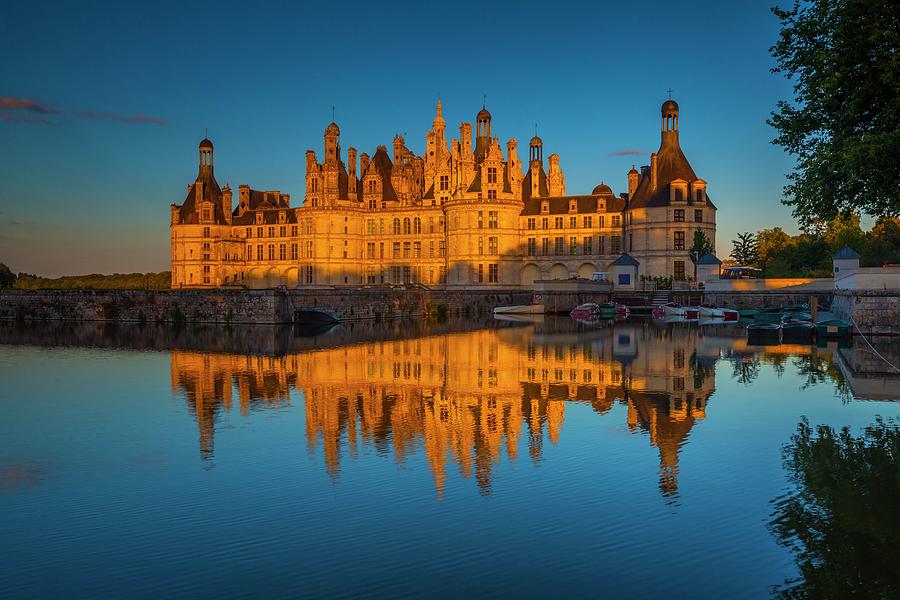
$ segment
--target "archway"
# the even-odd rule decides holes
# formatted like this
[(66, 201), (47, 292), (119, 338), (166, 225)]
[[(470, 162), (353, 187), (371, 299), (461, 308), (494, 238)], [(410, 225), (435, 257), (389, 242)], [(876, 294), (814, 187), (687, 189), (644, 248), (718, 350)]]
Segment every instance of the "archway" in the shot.
[(549, 273), (549, 279), (568, 279), (570, 276), (568, 268), (564, 264), (558, 263), (552, 266)]
[(585, 279), (590, 279), (593, 273), (598, 270), (593, 263), (583, 263), (578, 269), (578, 277)]
[(299, 269), (296, 267), (289, 267), (284, 273), (282, 277), (283, 285), (290, 287), (297, 287), (299, 283)]
[(540, 268), (535, 264), (531, 263), (522, 267), (520, 274), (520, 283), (524, 286), (531, 286), (535, 280), (540, 279)]
[(245, 282), (248, 288), (257, 289), (266, 287), (266, 274), (265, 269), (261, 267), (257, 267), (250, 270), (247, 274)]

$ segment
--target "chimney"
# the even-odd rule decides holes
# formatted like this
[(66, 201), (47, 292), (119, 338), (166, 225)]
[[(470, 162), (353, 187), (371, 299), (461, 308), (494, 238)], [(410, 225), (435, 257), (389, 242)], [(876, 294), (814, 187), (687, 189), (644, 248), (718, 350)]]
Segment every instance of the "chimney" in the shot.
[(651, 157), (651, 164), (650, 168), (651, 184), (651, 189), (656, 190), (657, 188), (657, 154), (652, 152)]
[(226, 222), (230, 224), (232, 221), (233, 199), (231, 187), (226, 184), (225, 188), (222, 191), (222, 208)]
[(348, 150), (348, 174), (351, 179), (354, 179), (356, 176), (356, 166), (357, 150), (351, 146)]
[(633, 164), (632, 168), (628, 174), (628, 198), (632, 197), (636, 190), (638, 186), (640, 177), (638, 173), (635, 169)]
[(369, 163), (369, 155), (363, 152), (360, 156), (360, 177), (364, 177), (367, 171)]

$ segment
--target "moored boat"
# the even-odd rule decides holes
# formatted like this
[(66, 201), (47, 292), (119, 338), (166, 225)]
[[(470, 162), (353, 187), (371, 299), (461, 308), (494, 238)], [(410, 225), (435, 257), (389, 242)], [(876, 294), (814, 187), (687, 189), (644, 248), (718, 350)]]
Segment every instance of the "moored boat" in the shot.
[(724, 321), (735, 321), (739, 320), (740, 316), (741, 316), (738, 310), (732, 309), (723, 308), (722, 310)]
[(747, 325), (748, 343), (755, 344), (777, 344), (781, 342), (782, 327), (780, 323), (761, 323), (757, 324)]
[(815, 326), (818, 339), (835, 339), (849, 336), (851, 332), (851, 326), (849, 322), (839, 319), (831, 319), (817, 322)]
[(599, 312), (599, 306), (595, 303), (584, 303), (575, 307), (570, 313), (570, 317), (577, 319), (589, 319), (597, 316)]
[(529, 304), (527, 305), (519, 305), (495, 307), (493, 311), (494, 314), (544, 314), (544, 304)]
[(815, 327), (810, 321), (793, 321), (782, 324), (782, 342), (807, 343), (811, 343)]
[(686, 320), (696, 320), (700, 318), (700, 312), (697, 307), (684, 307), (683, 311), (683, 315)]
[(698, 307), (699, 314), (701, 318), (724, 318), (724, 314), (723, 310), (706, 304), (703, 304)]
[(674, 302), (671, 302), (664, 305), (661, 305), (665, 316), (685, 316), (685, 308), (679, 304)]

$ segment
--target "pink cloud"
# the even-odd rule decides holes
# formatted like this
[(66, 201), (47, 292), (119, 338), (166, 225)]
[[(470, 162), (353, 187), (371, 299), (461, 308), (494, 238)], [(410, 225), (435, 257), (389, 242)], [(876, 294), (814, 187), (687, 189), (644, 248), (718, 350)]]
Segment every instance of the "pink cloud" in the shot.
[(34, 100), (26, 98), (8, 97), (0, 97), (0, 110), (6, 111), (19, 110), (43, 114), (59, 114), (60, 111), (48, 107)]
[(81, 111), (74, 114), (80, 117), (90, 119), (97, 119), (110, 120), (118, 122), (135, 123), (143, 123), (161, 125), (165, 125), (166, 121), (160, 118), (143, 115), (137, 115), (129, 116), (117, 115), (105, 112), (98, 113), (89, 111)]
[(8, 112), (0, 112), (0, 118), (6, 121), (12, 121), (34, 123), (49, 124), (53, 123), (50, 119), (41, 117), (35, 117), (27, 115), (15, 114)]
[(625, 149), (609, 153), (609, 156), (624, 156), (643, 155), (647, 155), (651, 153), (642, 150), (634, 149)]

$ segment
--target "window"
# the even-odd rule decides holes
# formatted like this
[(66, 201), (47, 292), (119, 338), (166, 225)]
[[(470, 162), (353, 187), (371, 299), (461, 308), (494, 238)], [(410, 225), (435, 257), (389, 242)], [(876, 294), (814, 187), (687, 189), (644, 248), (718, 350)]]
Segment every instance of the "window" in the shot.
[(403, 257), (406, 258), (410, 258), (411, 254), (411, 243), (409, 242), (404, 242), (403, 245)]
[(489, 211), (488, 215), (489, 219), (489, 229), (498, 229), (498, 211)]
[(367, 234), (370, 235), (375, 235), (376, 233), (376, 224), (374, 219), (371, 219), (367, 221)]
[(583, 238), (583, 248), (584, 246), (583, 253), (586, 254), (590, 254), (593, 252), (592, 245), (592, 236), (587, 236)]
[(696, 190), (696, 202), (700, 203), (704, 202), (704, 190), (701, 188)]
[(429, 257), (432, 258), (435, 256), (435, 248), (434, 241), (432, 240), (430, 241), (429, 242)]
[(279, 259), (282, 260), (286, 260), (286, 245), (284, 244), (279, 244)]
[(611, 252), (614, 254), (619, 254), (621, 251), (621, 239), (619, 235), (610, 236), (610, 240)]
[(399, 218), (395, 218), (393, 221), (393, 233), (399, 235), (401, 232), (401, 223)]
[(444, 257), (446, 252), (446, 243), (443, 239), (439, 241), (439, 257)]
[(382, 241), (379, 245), (379, 258), (383, 259), (384, 257), (385, 259), (385, 245)]
[(569, 227), (572, 228), (577, 228), (577, 217), (573, 216), (570, 219)]
[(368, 243), (367, 244), (367, 258), (372, 259), (376, 258), (376, 243), (374, 242), (370, 242)]
[(573, 237), (570, 238), (570, 253), (571, 255), (575, 255), (578, 253), (578, 249), (577, 238), (573, 236)]
[(630, 285), (631, 280), (631, 276), (632, 275), (623, 273), (618, 275), (618, 284), (624, 286)]
[(313, 255), (313, 242), (308, 240), (306, 244), (307, 248), (307, 257), (312, 259)]
[(674, 212), (674, 221), (677, 222), (684, 222), (685, 218), (685, 213), (684, 209), (675, 209)]
[(703, 221), (703, 210), (698, 209), (694, 211), (694, 221), (698, 223), (704, 222)]
[(393, 245), (393, 258), (397, 259), (401, 257), (401, 246), (400, 242), (394, 242)]
[(203, 261), (208, 261), (210, 260), (210, 256), (208, 253), (204, 253), (206, 254), (203, 254)]
[(296, 237), (298, 234), (298, 226), (296, 225), (292, 225), (291, 228), (291, 235), (292, 237)]
[(494, 264), (488, 264), (488, 283), (497, 283), (499, 279), (498, 276), (498, 266), (495, 262)]
[(445, 191), (449, 190), (449, 175), (441, 175), (439, 178), (439, 191)]
[(592, 216), (584, 216), (583, 219), (583, 227), (586, 228), (592, 228)]
[(257, 245), (257, 259), (258, 261), (262, 261), (264, 257), (263, 254), (263, 246), (264, 245), (261, 244)]
[(536, 229), (535, 225), (535, 220), (534, 218), (530, 218), (528, 219), (527, 220), (527, 229), (530, 230), (534, 230)]
[(549, 227), (549, 219), (547, 218), (542, 218), (542, 229), (548, 229)]
[(275, 245), (273, 244), (269, 244), (268, 247), (268, 260), (275, 260)]
[(208, 222), (211, 218), (211, 213), (210, 209), (206, 208), (204, 209), (203, 210), (203, 220)]
[(556, 217), (554, 223), (555, 228), (560, 229), (564, 227), (564, 218), (562, 217)]
[(673, 265), (674, 267), (673, 271), (674, 279), (679, 280), (685, 280), (685, 261), (674, 261)]
[(313, 177), (310, 182), (310, 191), (313, 192), (317, 192), (318, 190), (318, 179), (314, 177)]
[(268, 226), (268, 237), (275, 237), (275, 228), (274, 226), (270, 226), (269, 228)]
[(411, 222), (409, 218), (404, 218), (403, 225), (403, 233), (407, 235), (411, 233)]
[(477, 275), (477, 281), (478, 283), (482, 283), (484, 278), (484, 268), (483, 270), (484, 265), (482, 264), (478, 264)]
[(603, 215), (598, 216), (599, 226), (601, 228), (605, 227), (605, 219)]
[(246, 230), (246, 238), (252, 238), (252, 229), (251, 227), (247, 227)]
[(498, 237), (488, 237), (488, 251), (490, 255), (495, 255), (499, 254), (498, 241)]
[(494, 200), (497, 198), (497, 194), (496, 190), (492, 189), (491, 189), (487, 191), (488, 196), (487, 196), (489, 200)]
[(371, 179), (366, 182), (367, 186), (367, 193), (372, 194), (376, 194), (377, 192), (377, 182), (375, 179)]
[(618, 215), (613, 215), (611, 218), (612, 224), (611, 222), (612, 227), (620, 227), (621, 225), (621, 217)]
[(297, 260), (298, 258), (298, 244), (296, 243), (292, 243), (291, 246), (291, 260)]
[(492, 184), (497, 183), (497, 169), (494, 167), (489, 167), (487, 170), (487, 183)]
[(674, 234), (674, 250), (685, 250), (685, 235), (684, 231), (675, 231)]
[(563, 255), (564, 251), (564, 237), (556, 237), (555, 240), (555, 255)]
[(418, 216), (414, 218), (413, 227), (413, 233), (416, 234), (421, 234), (422, 232), (422, 225), (421, 220)]
[(483, 211), (478, 211), (477, 216), (477, 226), (479, 229), (483, 228)]
[(421, 242), (414, 242), (413, 245), (413, 258), (420, 258), (421, 256)]
[(528, 250), (527, 252), (528, 256), (535, 256), (536, 252), (536, 238), (528, 238)]
[(478, 255), (483, 255), (484, 253), (484, 241), (483, 237), (479, 237), (477, 243)]
[(604, 254), (605, 252), (605, 236), (601, 235), (599, 236), (598, 237), (598, 253), (600, 254)]
[(285, 226), (281, 226), (279, 229), (279, 236), (281, 237), (285, 237), (286, 235), (286, 228)]
[(203, 230), (203, 237), (210, 237), (210, 228), (208, 227), (204, 227)]
[(546, 238), (542, 238), (542, 255), (547, 256), (550, 254), (550, 247), (549, 238), (544, 237)]

